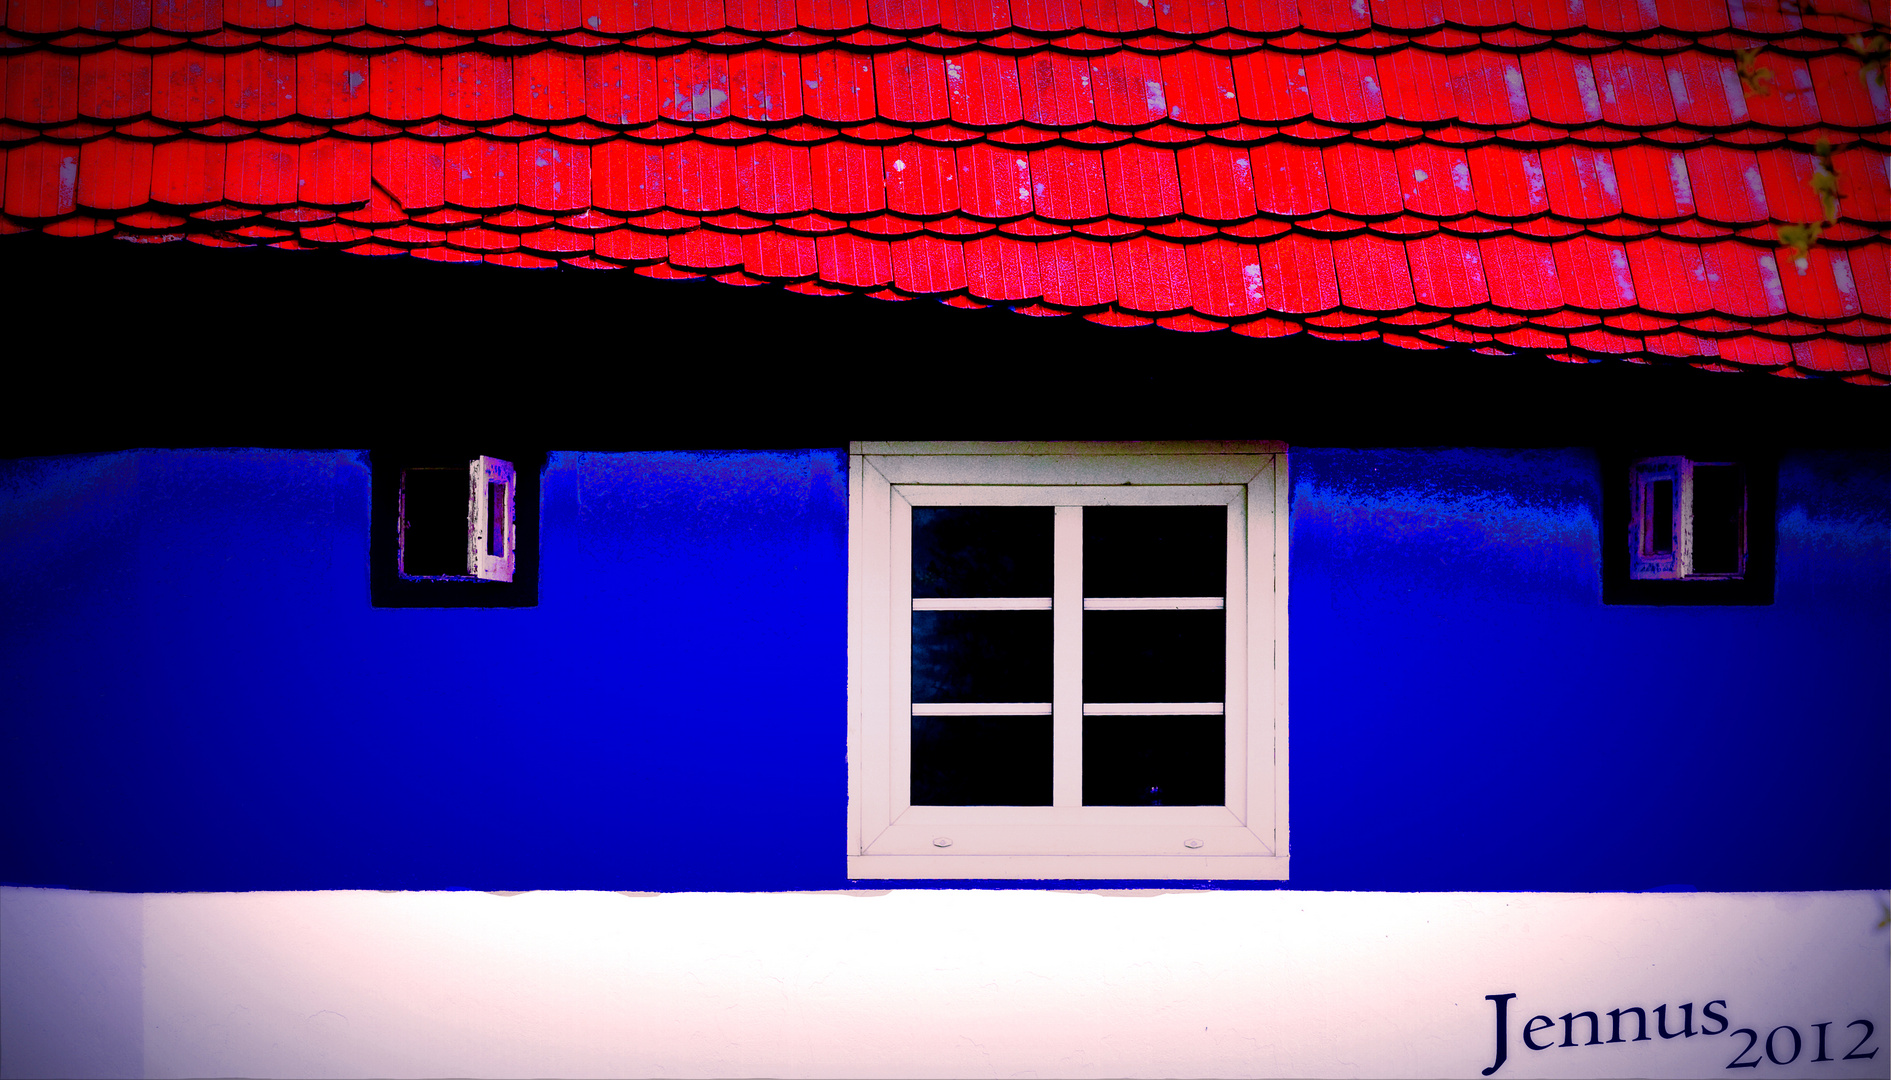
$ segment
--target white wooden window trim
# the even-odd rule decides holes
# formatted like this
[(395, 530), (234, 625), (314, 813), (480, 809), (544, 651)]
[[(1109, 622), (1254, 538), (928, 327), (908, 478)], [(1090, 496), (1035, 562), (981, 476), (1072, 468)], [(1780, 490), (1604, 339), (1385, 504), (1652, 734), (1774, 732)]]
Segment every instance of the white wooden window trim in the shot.
[(511, 582), (516, 568), (516, 473), (512, 463), (482, 455), (470, 462), (472, 518), (469, 532), (468, 565), (473, 577), (484, 580)]
[[(849, 875), (854, 878), (1283, 879), (1287, 876), (1286, 551), (1286, 448), (1280, 443), (1136, 444), (853, 444), (850, 477), (850, 560)], [(1033, 505), (1066, 508), (1105, 505), (1199, 505), (1208, 501), (1229, 504), (1229, 579), (1225, 598), (1174, 597), (1082, 601), (1081, 510), (1056, 514), (1053, 596), (949, 604), (911, 597), (911, 510), (914, 505)], [(1228, 612), (1225, 702), (1082, 703), (1082, 611), (1112, 609), (1224, 609)], [(1042, 610), (1053, 610), (1053, 701), (991, 706), (911, 704), (911, 615), (914, 610)], [(1080, 804), (1083, 715), (1166, 715), (1226, 715), (1226, 805), (1207, 807), (1087, 807)], [(1046, 715), (1053, 716), (1053, 790), (1051, 807), (914, 807), (909, 802), (912, 715)]]

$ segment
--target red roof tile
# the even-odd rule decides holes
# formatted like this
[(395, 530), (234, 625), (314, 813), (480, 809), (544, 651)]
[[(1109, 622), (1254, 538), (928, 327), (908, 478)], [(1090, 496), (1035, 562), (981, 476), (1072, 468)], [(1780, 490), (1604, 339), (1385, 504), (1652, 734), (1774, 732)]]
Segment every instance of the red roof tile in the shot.
[(967, 287), (972, 296), (994, 302), (1013, 303), (1038, 299), (1042, 295), (1036, 245), (1028, 241), (1001, 234), (993, 234), (965, 242), (962, 251)]
[(1449, 83), (1453, 76), (1446, 55), (1428, 50), (1409, 48), (1380, 53), (1376, 58), (1377, 80), (1387, 116), (1414, 124), (1430, 124), (1454, 118), (1458, 115), (1456, 100)]
[(1316, 119), (1338, 125), (1368, 125), (1385, 118), (1386, 112), (1379, 84), (1378, 68), (1371, 57), (1344, 50), (1336, 49), (1304, 57), (1304, 65), (1307, 75), (1313, 115)]
[(1609, 123), (1631, 129), (1663, 126), (1675, 123), (1676, 115), (1666, 68), (1660, 57), (1626, 49), (1616, 49), (1594, 54), (1591, 59), (1603, 119)]
[(816, 144), (810, 151), (811, 184), (813, 208), (823, 213), (838, 215), (864, 215), (884, 210), (884, 166), (880, 148), (844, 140)]
[(1622, 200), (1624, 213), (1646, 221), (1675, 221), (1691, 217), (1696, 209), (1694, 190), (1685, 156), (1679, 151), (1657, 146), (1637, 145), (1613, 147), (1611, 153), (1617, 180), (1617, 197)]
[(1240, 117), (1232, 65), (1227, 57), (1200, 50), (1188, 50), (1164, 55), (1161, 60), (1169, 119), (1191, 127), (1220, 128), (1237, 123)]
[(1705, 221), (1736, 227), (1749, 225), (1768, 220), (1764, 181), (1754, 152), (1719, 146), (1704, 146), (1685, 151), (1688, 176), (1695, 200), (1695, 212)]
[(1080, 0), (1013, 0), (1011, 16), (1013, 25), (1020, 29), (1041, 34), (1061, 33), (1075, 30), (1083, 25), (1083, 7)]
[(297, 145), (260, 139), (248, 139), (231, 142), (225, 160), (224, 198), (239, 205), (261, 208), (290, 206), (297, 202), (300, 173), (299, 154)]
[(1113, 127), (1136, 128), (1155, 123), (1167, 117), (1168, 107), (1159, 57), (1119, 50), (1091, 59), (1091, 88), (1098, 122)]
[(469, 50), (446, 55), (442, 63), (442, 114), (447, 118), (464, 123), (486, 123), (503, 119), (511, 115), (513, 110), (513, 69), (510, 57)]
[(439, 25), (444, 28), (471, 33), (482, 33), (498, 29), (506, 25), (509, 19), (509, 10), (506, 0), (439, 0)]
[(1199, 222), (1236, 223), (1252, 219), (1256, 215), (1255, 188), (1251, 159), (1246, 149), (1213, 143), (1202, 143), (1177, 151), (1176, 158), (1179, 174), (1183, 213)]
[(1023, 114), (1017, 61), (1009, 55), (976, 49), (945, 59), (943, 67), (952, 120), (958, 124), (974, 127), (996, 127), (1018, 123)]
[(404, 212), (412, 214), (424, 213), (444, 206), (445, 157), (442, 143), (404, 138), (396, 138), (372, 144), (372, 182)]
[(1431, 218), (1456, 218), (1475, 212), (1477, 205), (1471, 170), (1466, 153), (1461, 149), (1426, 143), (1417, 143), (1399, 149), (1395, 156), (1397, 175), (1403, 187), (1405, 207), (1412, 213)]
[(892, 283), (890, 246), (887, 241), (873, 240), (844, 232), (819, 236), (815, 242), (818, 266), (817, 277), (823, 281), (842, 288), (870, 288)]
[(1516, 236), (1493, 236), (1478, 241), (1493, 305), (1504, 310), (1525, 313), (1552, 311), (1565, 303), (1552, 244)]
[(1174, 151), (1135, 143), (1127, 143), (1102, 152), (1110, 214), (1119, 219), (1133, 221), (1150, 221), (1173, 217), (1181, 212), (1179, 180)]
[[(623, 127), (641, 126), (656, 120), (658, 115), (657, 62), (656, 57), (628, 51), (613, 51), (586, 57), (586, 116), (601, 124)], [(789, 72), (791, 86), (799, 72), (791, 62)], [(798, 103), (798, 88), (793, 92)]]
[[(585, 86), (586, 82), (584, 59), (580, 54), (553, 48), (518, 56), (514, 60), (515, 91), (518, 116), (547, 123), (579, 119), (586, 114)], [(704, 76), (711, 84), (708, 92), (712, 99), (716, 91), (713, 80), (720, 74), (725, 107), (722, 115), (726, 115), (726, 68), (719, 72), (705, 72)]]
[(298, 201), (315, 206), (332, 207), (357, 206), (366, 203), (371, 192), (372, 146), (367, 142), (349, 139), (324, 138), (301, 145)]
[(1307, 65), (1304, 56), (1284, 52), (1258, 51), (1239, 55), (1233, 61), (1238, 105), (1244, 118), (1255, 121), (1278, 123), (1308, 117), (1312, 110), (1312, 99), (1308, 89)]
[(1258, 212), (1267, 215), (1290, 218), (1305, 217), (1324, 212), (1330, 207), (1323, 154), (1318, 148), (1275, 140), (1255, 148), (1251, 151)]
[(146, 142), (107, 137), (81, 145), (76, 196), (77, 205), (89, 209), (103, 211), (127, 210), (142, 206), (150, 199), (153, 146)]
[(1392, 217), (1404, 209), (1403, 186), (1396, 155), (1392, 148), (1354, 142), (1331, 145), (1324, 150), (1324, 168), (1332, 210), (1355, 219)]
[(346, 119), (366, 114), (370, 96), (367, 89), (369, 70), (368, 57), (338, 50), (324, 49), (302, 54), (296, 58), (298, 112), (312, 119), (325, 120)]
[[(1838, 16), (1798, 19), (1716, 1), (1416, 0), (258, 0), (13, 0), (5, 78), (5, 230), (175, 232), (208, 242), (327, 246), (525, 265), (637, 266), (644, 274), (785, 282), (810, 293), (856, 290), (1085, 315), (1103, 323), (1276, 336), (1303, 327), (1338, 338), (1692, 358), (1695, 362), (1853, 375), (1883, 366), (1891, 303), (1883, 229), (1891, 223), (1890, 100), (1863, 78)], [(1802, 260), (1775, 244), (1774, 227), (1823, 218), (1813, 141), (1834, 143), (1841, 217)], [(1742, 87), (1729, 51), (1756, 42), (1774, 78), (1763, 95)]]
[[(77, 113), (81, 116), (102, 120), (121, 120), (139, 115), (150, 110), (152, 58), (146, 54), (115, 47), (85, 54), (79, 58)], [(12, 112), (11, 89), (8, 93), (8, 115)]]
[(903, 292), (922, 295), (957, 292), (964, 289), (967, 281), (961, 241), (922, 234), (890, 243), (890, 249), (895, 286)]
[(1020, 59), (1020, 92), (1023, 119), (1029, 123), (1049, 127), (1069, 128), (1089, 124), (1095, 119), (1089, 62), (1085, 58), (1064, 53), (1047, 51), (1028, 54)]
[(940, 21), (939, 0), (869, 0), (870, 20), (874, 26), (889, 30), (921, 30), (938, 26)]
[(480, 211), (504, 209), (517, 204), (518, 148), (515, 143), (475, 136), (446, 144), (444, 159), (444, 197), (447, 205), (461, 210)]
[(5, 119), (28, 124), (56, 124), (72, 120), (77, 114), (79, 91), (79, 57), (39, 50), (32, 50), (8, 55), (5, 71), (6, 81)]
[(835, 124), (857, 124), (869, 121), (876, 117), (873, 64), (871, 55), (839, 49), (828, 49), (802, 56), (803, 104), (809, 116)]
[(312, 29), (327, 32), (347, 31), (364, 25), (366, 16), (366, 0), (295, 0), (296, 23)]
[(1480, 250), (1476, 241), (1446, 234), (1438, 234), (1430, 237), (1409, 241), (1404, 245), (1413, 280), (1416, 303), (1426, 308), (1463, 311), (1471, 311), (1490, 301)]
[(1516, 56), (1492, 50), (1477, 50), (1472, 52), (1450, 55), (1448, 62), (1451, 78), (1449, 84), (1456, 98), (1458, 115), (1463, 123), (1480, 126), (1500, 127), (1526, 123), (1531, 117), (1528, 94), (1521, 66)]

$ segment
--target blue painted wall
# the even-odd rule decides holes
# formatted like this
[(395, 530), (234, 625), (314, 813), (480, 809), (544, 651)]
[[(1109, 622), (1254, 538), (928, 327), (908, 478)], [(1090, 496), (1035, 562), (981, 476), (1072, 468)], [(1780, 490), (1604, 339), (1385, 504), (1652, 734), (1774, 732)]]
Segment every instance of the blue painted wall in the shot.
[[(10, 692), (0, 720), (0, 883), (132, 890), (382, 888), (787, 890), (845, 888), (845, 453), (554, 453), (543, 475), (540, 606), (520, 609), (373, 609), (368, 594), (369, 467), (357, 452), (159, 451), (0, 463), (0, 673)], [(1891, 883), (1891, 466), (1885, 453), (1803, 452), (1782, 464), (1776, 603), (1754, 608), (1605, 607), (1600, 601), (1598, 469), (1589, 451), (1305, 450), (1292, 454), (1292, 888), (1355, 890), (1879, 889)]]

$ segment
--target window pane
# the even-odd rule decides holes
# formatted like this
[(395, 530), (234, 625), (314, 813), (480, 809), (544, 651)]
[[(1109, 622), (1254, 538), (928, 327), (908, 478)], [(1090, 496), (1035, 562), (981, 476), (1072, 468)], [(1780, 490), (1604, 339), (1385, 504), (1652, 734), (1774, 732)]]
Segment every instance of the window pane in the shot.
[(1083, 802), (1087, 806), (1225, 805), (1224, 717), (1216, 716), (1096, 716), (1084, 718), (1083, 769)]
[(1223, 596), (1226, 588), (1228, 507), (1217, 506), (1087, 507), (1084, 512), (1084, 596), (1089, 597)]
[(1673, 553), (1674, 481), (1665, 479), (1651, 482), (1647, 487), (1646, 537), (1643, 552), (1649, 555), (1669, 555)]
[(1052, 593), (1053, 507), (920, 507), (913, 509), (913, 596), (917, 598), (1048, 597)]
[(1085, 702), (1219, 702), (1224, 700), (1225, 642), (1225, 612), (1218, 610), (1085, 611), (1083, 673)]
[(912, 718), (911, 801), (914, 805), (1050, 805), (1052, 800), (1052, 718), (1048, 716), (991, 716), (957, 717), (916, 716)]
[(1742, 543), (1741, 516), (1744, 502), (1738, 467), (1730, 465), (1698, 465), (1694, 467), (1693, 504), (1693, 572), (1697, 574), (1730, 574), (1739, 572)]
[(912, 615), (912, 702), (928, 703), (1050, 702), (1052, 689), (1052, 611), (915, 611)]

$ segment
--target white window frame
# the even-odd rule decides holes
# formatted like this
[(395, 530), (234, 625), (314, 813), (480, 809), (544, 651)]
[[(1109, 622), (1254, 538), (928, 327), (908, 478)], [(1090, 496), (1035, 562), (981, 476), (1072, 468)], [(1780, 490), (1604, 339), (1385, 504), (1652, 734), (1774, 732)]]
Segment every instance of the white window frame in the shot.
[[(1287, 447), (1277, 442), (1101, 443), (854, 443), (850, 446), (849, 679), (849, 877), (859, 879), (1155, 879), (1285, 880), (1288, 874), (1287, 579)], [(1226, 806), (1081, 806), (1082, 660), (1081, 517), (1058, 513), (1054, 576), (1053, 805), (1032, 807), (910, 805), (911, 671), (911, 510), (914, 505), (1146, 505), (1221, 502), (1231, 506), (1226, 681)]]

